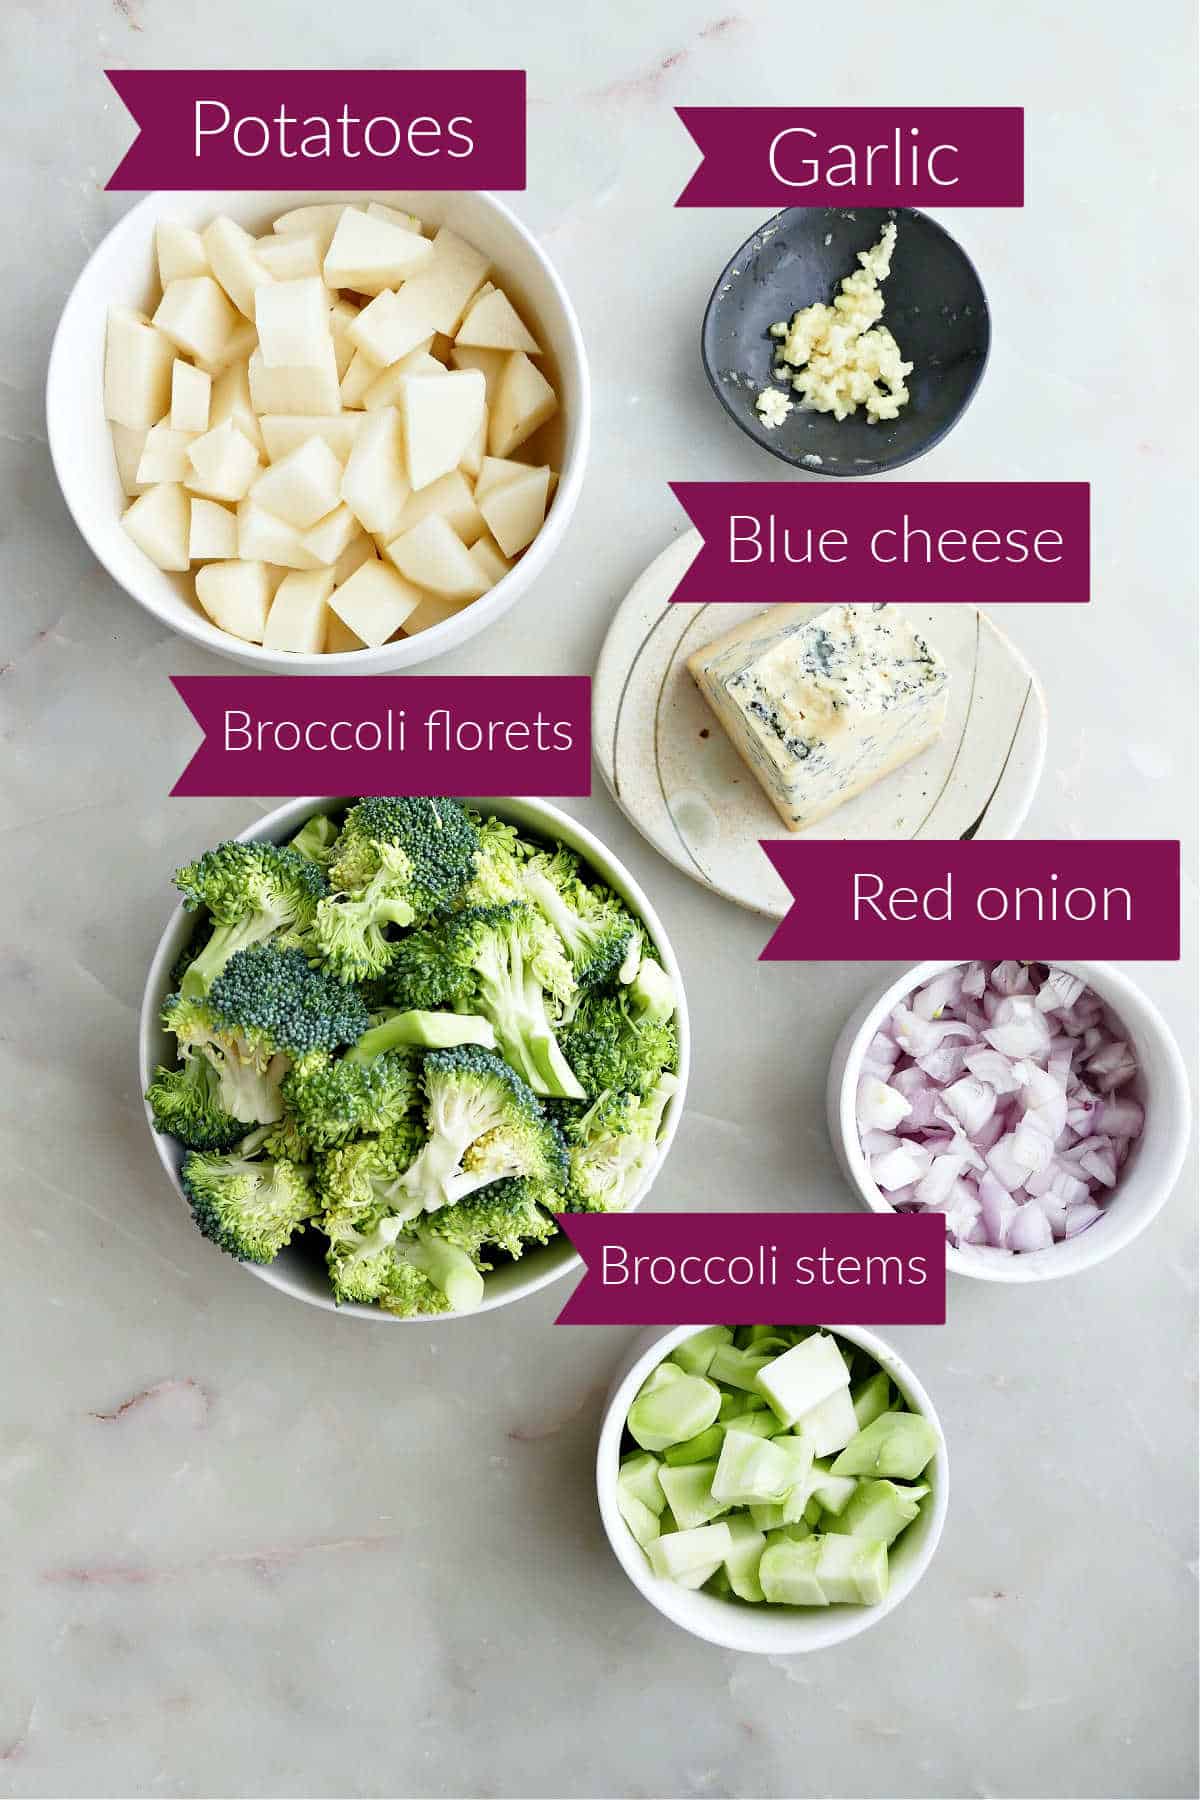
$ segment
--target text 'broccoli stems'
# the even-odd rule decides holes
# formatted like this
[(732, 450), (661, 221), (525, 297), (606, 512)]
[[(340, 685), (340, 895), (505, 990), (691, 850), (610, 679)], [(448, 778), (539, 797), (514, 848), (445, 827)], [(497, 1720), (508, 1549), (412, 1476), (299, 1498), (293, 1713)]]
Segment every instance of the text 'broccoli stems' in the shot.
[(490, 1021), (480, 1016), (423, 1010), (409, 1010), (393, 1013), (364, 1034), (347, 1054), (347, 1061), (364, 1065), (387, 1051), (409, 1047), (435, 1049), (474, 1044), (493, 1051), (496, 1047), (496, 1034)]
[(483, 1004), (493, 1019), (502, 1055), (522, 1076), (535, 1093), (545, 1097), (584, 1099), (588, 1096), (566, 1061), (548, 1020), (543, 987), (525, 961), (517, 932), (497, 932), (491, 936), (488, 953), (476, 964)]

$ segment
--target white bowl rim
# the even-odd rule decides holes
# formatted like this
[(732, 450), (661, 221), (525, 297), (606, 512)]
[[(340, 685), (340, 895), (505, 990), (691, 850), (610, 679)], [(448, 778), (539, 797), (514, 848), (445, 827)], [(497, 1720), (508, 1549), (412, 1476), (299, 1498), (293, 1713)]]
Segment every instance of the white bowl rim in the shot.
[[(266, 673), (388, 673), (422, 664), (469, 641), (510, 610), (547, 565), (569, 527), (582, 487), (591, 437), (591, 391), (589, 367), (578, 316), (558, 272), (533, 233), (504, 201), (490, 190), (465, 190), (477, 195), (498, 214), (538, 260), (561, 308), (579, 389), (570, 421), (558, 486), (543, 527), (512, 570), (469, 607), (417, 636), (359, 650), (316, 654), (278, 652), (227, 634), (197, 611), (177, 616), (154, 595), (136, 592), (111, 570), (93, 525), (92, 513), (75, 480), (72, 461), (61, 449), (72, 416), (72, 393), (66, 372), (67, 350), (76, 309), (90, 303), (84, 293), (90, 271), (115, 233), (136, 230), (143, 218), (172, 198), (170, 191), (151, 191), (120, 217), (94, 248), (73, 283), (52, 337), (44, 395), (48, 445), (58, 486), (75, 525), (94, 558), (122, 592), (171, 631), (220, 656)], [(263, 189), (264, 195), (287, 193), (295, 205), (338, 201), (340, 194)]]
[[(644, 1598), (675, 1625), (722, 1648), (761, 1654), (799, 1654), (826, 1648), (858, 1635), (886, 1617), (913, 1591), (933, 1560), (944, 1528), (949, 1498), (949, 1455), (939, 1415), (926, 1389), (909, 1366), (885, 1340), (862, 1325), (817, 1326), (866, 1351), (887, 1372), (912, 1408), (928, 1420), (939, 1437), (930, 1494), (923, 1510), (924, 1532), (919, 1552), (890, 1583), (888, 1593), (878, 1606), (831, 1606), (826, 1610), (741, 1604), (687, 1590), (653, 1574), (643, 1552), (617, 1509), (615, 1476), (626, 1415), (633, 1396), (654, 1367), (678, 1345), (705, 1327), (690, 1325), (641, 1333), (630, 1354), (636, 1354), (609, 1392), (599, 1435), (596, 1463), (597, 1496), (604, 1529), (617, 1560)], [(789, 1621), (797, 1626), (795, 1640), (782, 1644)], [(711, 1603), (701, 1610), (694, 1605), (698, 1598)], [(702, 1610), (704, 1625), (693, 1615)]]
[[(576, 840), (586, 860), (603, 880), (605, 863), (618, 874), (632, 907), (644, 925), (674, 983), (677, 998), (678, 1088), (670, 1103), (655, 1162), (626, 1211), (636, 1210), (646, 1200), (670, 1153), (685, 1107), (691, 1060), (691, 1029), (682, 971), (670, 939), (653, 905), (625, 865), (585, 826), (548, 801), (534, 796), (464, 797), (464, 803), (480, 810), (504, 805), (506, 799), (539, 812), (547, 833), (565, 828), (564, 841)], [(551, 1268), (514, 1280), (511, 1291), (489, 1298), (486, 1290), (480, 1305), (469, 1312), (400, 1317), (361, 1303), (335, 1303), (331, 1293), (312, 1292), (289, 1281), (274, 1264), (261, 1265), (227, 1259), (285, 1295), (341, 1316), (399, 1325), (431, 1326), (455, 1323), (515, 1303), (582, 1267), (582, 1259), (562, 1238), (556, 1247), (561, 1253)], [(159, 1011), (167, 989), (167, 976), (178, 952), (171, 943), (185, 914), (182, 902), (173, 909), (159, 937), (144, 987), (138, 1026), (138, 1072), (143, 1111), (155, 1150), (177, 1198), (187, 1205), (170, 1150), (175, 1140), (155, 1130), (151, 1110), (144, 1097), (155, 1067), (149, 1047), (159, 1028)], [(308, 796), (291, 799), (234, 835), (238, 841), (259, 841), (293, 833), (316, 811), (352, 803), (351, 796)]]
[[(1157, 1197), (1122, 1216), (1118, 1209), (1067, 1245), (1055, 1242), (1049, 1249), (1001, 1258), (975, 1259), (946, 1243), (947, 1268), (950, 1272), (986, 1281), (1015, 1284), (1064, 1278), (1095, 1266), (1133, 1241), (1156, 1217), (1179, 1182), (1191, 1133), (1191, 1101), (1186, 1067), (1174, 1035), (1145, 991), (1118, 966), (1105, 961), (1053, 958), (1053, 965), (1081, 977), (1098, 992), (1114, 1014), (1121, 1016), (1122, 1000), (1139, 1009), (1150, 1022), (1164, 1056), (1172, 1104), (1179, 1122), (1174, 1146)], [(836, 1106), (842, 1149), (861, 1200), (875, 1212), (892, 1213), (891, 1204), (873, 1181), (859, 1140), (855, 1110), (858, 1071), (863, 1055), (880, 1022), (899, 1000), (943, 971), (973, 960), (966, 958), (928, 960), (910, 967), (890, 983), (868, 1012), (851, 1041), (839, 1079)]]

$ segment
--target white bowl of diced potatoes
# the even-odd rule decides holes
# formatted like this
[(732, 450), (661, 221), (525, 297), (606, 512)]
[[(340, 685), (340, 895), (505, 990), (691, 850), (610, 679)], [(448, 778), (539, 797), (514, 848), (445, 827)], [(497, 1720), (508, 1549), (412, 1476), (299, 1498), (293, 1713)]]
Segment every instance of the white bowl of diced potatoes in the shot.
[(504, 204), (484, 191), (442, 194), (410, 191), (370, 197), (268, 193), (152, 193), (125, 215), (90, 258), (65, 307), (52, 350), (47, 387), (48, 438), (59, 483), (81, 533), (113, 578), (156, 618), (206, 648), (264, 672), (381, 672), (412, 666), (459, 645), (509, 609), (547, 564), (564, 534), (581, 487), (589, 434), (589, 378), (578, 322), (561, 282), (534, 238)]
[[(643, 1333), (630, 1347), (610, 1388), (596, 1456), (599, 1509), (611, 1547), (634, 1586), (666, 1619), (703, 1640), (736, 1651), (784, 1655), (823, 1649), (857, 1635), (888, 1615), (915, 1588), (933, 1559), (947, 1515), (949, 1480), (946, 1444), (934, 1405), (913, 1372), (881, 1338), (857, 1325), (787, 1334), (796, 1341), (790, 1351), (769, 1335), (758, 1340), (763, 1354), (736, 1348), (730, 1328), (687, 1326)], [(793, 1494), (809, 1511), (736, 1504), (718, 1485), (747, 1449), (787, 1462), (784, 1444), (808, 1466)], [(901, 1425), (924, 1440), (915, 1447), (901, 1440)], [(766, 1560), (774, 1562), (781, 1589), (772, 1588)], [(810, 1412), (803, 1394), (824, 1396)], [(824, 1573), (827, 1552), (836, 1580)], [(764, 1409), (737, 1417), (742, 1406)]]

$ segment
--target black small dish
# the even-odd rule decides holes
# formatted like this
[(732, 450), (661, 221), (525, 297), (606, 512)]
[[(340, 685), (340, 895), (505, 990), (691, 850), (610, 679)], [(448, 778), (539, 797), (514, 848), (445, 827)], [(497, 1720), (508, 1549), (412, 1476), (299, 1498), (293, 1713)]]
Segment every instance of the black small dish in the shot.
[[(940, 224), (914, 208), (789, 208), (769, 220), (740, 247), (716, 283), (704, 317), (701, 340), (703, 365), (716, 396), (736, 424), (761, 447), (793, 466), (830, 476), (862, 476), (897, 468), (928, 452), (949, 432), (965, 410), (984, 372), (990, 341), (990, 315), (982, 284), (968, 256)], [(843, 277), (858, 267), (857, 254), (876, 244), (885, 223), (894, 219), (899, 229), (890, 274), (881, 286), (886, 305), (881, 323), (889, 328), (914, 371), (907, 379), (911, 397), (896, 420), (870, 424), (861, 410), (843, 420), (795, 406), (782, 425), (768, 430), (755, 409), (756, 395), (768, 385), (792, 393), (772, 380), (776, 344), (769, 327), (813, 302), (831, 303)]]

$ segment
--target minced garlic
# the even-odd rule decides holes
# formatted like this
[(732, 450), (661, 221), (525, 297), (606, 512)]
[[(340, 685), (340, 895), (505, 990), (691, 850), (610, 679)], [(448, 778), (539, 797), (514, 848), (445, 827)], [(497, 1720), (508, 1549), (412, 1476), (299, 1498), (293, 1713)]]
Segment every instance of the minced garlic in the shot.
[[(857, 255), (861, 267), (843, 279), (832, 305), (816, 303), (797, 311), (789, 322), (773, 324), (770, 334), (781, 341), (776, 352), (775, 380), (790, 384), (803, 409), (830, 412), (840, 421), (864, 406), (870, 423), (894, 419), (910, 397), (904, 380), (914, 365), (902, 360), (900, 349), (888, 329), (878, 323), (885, 307), (879, 284), (888, 276), (898, 228), (894, 222), (885, 225), (877, 245)], [(777, 427), (792, 409), (792, 403), (779, 388), (766, 388), (757, 396), (756, 409), (768, 430)]]

